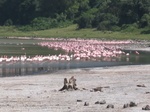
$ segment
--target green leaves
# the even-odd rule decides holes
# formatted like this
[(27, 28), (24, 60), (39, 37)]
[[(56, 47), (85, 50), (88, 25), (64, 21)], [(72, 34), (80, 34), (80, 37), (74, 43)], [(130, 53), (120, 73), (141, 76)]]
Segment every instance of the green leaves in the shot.
[(112, 30), (113, 27), (120, 27), (126, 24), (132, 24), (136, 23), (140, 29), (149, 26), (150, 24), (149, 20), (150, 8), (150, 0), (0, 0), (0, 25), (10, 25), (25, 26), (25, 29), (31, 29), (40, 30), (58, 27), (62, 27), (67, 25), (69, 20), (70, 21), (78, 24), (79, 28), (96, 28), (100, 30)]
[(142, 28), (148, 26), (150, 27), (150, 14), (144, 14), (141, 19), (140, 22), (140, 27)]

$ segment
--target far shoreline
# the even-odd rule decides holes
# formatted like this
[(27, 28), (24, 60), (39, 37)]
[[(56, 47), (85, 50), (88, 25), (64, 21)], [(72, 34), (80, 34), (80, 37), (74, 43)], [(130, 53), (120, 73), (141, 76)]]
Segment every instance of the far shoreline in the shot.
[[(146, 40), (136, 40), (128, 39), (126, 40), (130, 40), (134, 42), (134, 45), (130, 44), (129, 46), (124, 46), (123, 45), (122, 50), (126, 50), (130, 51), (128, 50), (135, 51), (150, 52), (150, 41)], [(30, 40), (46, 40), (44, 41), (48, 40), (55, 39), (61, 40), (69, 39), (68, 38), (64, 38), (58, 37), (59, 38), (55, 37), (56, 38), (52, 37), (47, 38), (43, 37), (29, 37), (23, 36), (25, 37), (1, 37), (0, 39), (21, 39), (22, 40), (23, 39), (28, 40), (32, 39)], [(94, 38), (75, 38), (76, 39), (95, 39), (102, 40), (104, 39)], [(113, 41), (113, 38), (112, 40), (108, 39), (105, 40), (108, 41)], [(115, 41), (119, 41), (119, 39), (114, 39)], [(72, 39), (74, 38), (71, 38), (70, 38), (71, 40)]]

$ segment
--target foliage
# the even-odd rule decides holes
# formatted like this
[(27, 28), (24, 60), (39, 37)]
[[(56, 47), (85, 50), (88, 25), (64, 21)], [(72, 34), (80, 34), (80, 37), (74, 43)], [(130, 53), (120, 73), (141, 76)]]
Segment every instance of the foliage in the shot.
[(148, 26), (150, 27), (150, 14), (144, 14), (141, 19), (140, 22), (140, 27), (142, 28)]
[(61, 15), (59, 16), (58, 14), (56, 19), (42, 17), (40, 17), (33, 19), (29, 25), (24, 25), (26, 26), (19, 27), (19, 30), (24, 31), (30, 31), (35, 30), (33, 31), (40, 30), (44, 30), (53, 28), (58, 27), (65, 27), (73, 23), (69, 22), (71, 21), (67, 21), (64, 19), (61, 18), (65, 18)]
[[(78, 24), (78, 28), (96, 28), (99, 30), (117, 30), (122, 29), (125, 25), (136, 28), (143, 28), (150, 27), (150, 0), (0, 0), (0, 25), (3, 26), (3, 25), (10, 26), (10, 25), (21, 26), (20, 30), (21, 29), (28, 30), (41, 30), (59, 27), (63, 27), (68, 25), (70, 22), (74, 21), (74, 23)], [(133, 26), (131, 26), (135, 24), (137, 25), (137, 27)]]
[(111, 30), (113, 26), (115, 26), (118, 22), (118, 18), (116, 16), (109, 13), (105, 14), (101, 13), (103, 14), (98, 15), (101, 16), (96, 18), (97, 23), (99, 23), (98, 27), (97, 25), (98, 30)]
[(13, 25), (13, 21), (10, 19), (9, 19), (4, 22), (4, 26), (9, 26)]
[(95, 13), (98, 11), (94, 9), (92, 9), (86, 12), (81, 14), (81, 15), (76, 21), (76, 23), (78, 23), (79, 28), (91, 28), (93, 23), (94, 17), (95, 19)]
[(122, 28), (122, 31), (128, 32), (132, 32), (137, 30), (138, 28), (138, 27), (137, 23), (132, 23), (134, 24), (126, 24), (122, 25), (121, 30)]

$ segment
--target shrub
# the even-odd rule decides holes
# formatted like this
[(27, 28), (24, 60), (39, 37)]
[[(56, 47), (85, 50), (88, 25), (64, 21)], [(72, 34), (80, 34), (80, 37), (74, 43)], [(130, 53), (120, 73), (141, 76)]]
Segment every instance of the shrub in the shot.
[(134, 31), (138, 29), (138, 24), (136, 23), (132, 23), (134, 24), (126, 24), (122, 25), (121, 30), (125, 31), (130, 32)]
[(11, 19), (7, 19), (4, 24), (4, 26), (12, 26), (13, 25), (13, 21)]
[(150, 26), (150, 14), (144, 14), (141, 19), (139, 25), (140, 28), (143, 28), (147, 26)]
[(20, 27), (19, 30), (26, 31), (31, 31), (34, 30), (32, 31), (36, 30), (34, 31), (39, 30), (43, 30), (59, 27), (65, 27), (73, 23), (69, 21), (65, 21), (64, 18), (61, 22), (60, 18), (62, 18), (60, 16), (55, 19), (50, 18), (40, 17), (36, 18), (31, 21), (31, 24), (24, 26)]
[(92, 26), (92, 22), (94, 18), (94, 16), (90, 14), (86, 13), (83, 13), (81, 16), (76, 22), (78, 24), (79, 28), (91, 28)]
[(103, 22), (99, 23), (99, 26), (98, 24), (97, 30), (104, 30), (115, 31), (119, 31), (120, 29), (120, 27), (116, 25), (114, 25), (109, 21), (101, 21)]
[(48, 18), (38, 17), (40, 18), (36, 18), (31, 22), (30, 26), (31, 25), (34, 30), (41, 30), (53, 28), (57, 26), (57, 20), (49, 18)]
[(100, 23), (99, 24), (97, 28), (97, 30), (110, 30), (110, 28), (111, 26), (109, 21), (103, 21)]
[(97, 12), (97, 9), (95, 8), (93, 8), (89, 10), (81, 14), (81, 15), (76, 21), (75, 19), (75, 23), (77, 23), (80, 29), (81, 28), (91, 28), (93, 23), (93, 21)]
[(114, 15), (110, 13), (99, 13), (94, 19), (95, 25), (97, 28), (97, 30), (114, 30), (118, 29), (117, 25), (119, 20), (118, 17), (117, 17)]

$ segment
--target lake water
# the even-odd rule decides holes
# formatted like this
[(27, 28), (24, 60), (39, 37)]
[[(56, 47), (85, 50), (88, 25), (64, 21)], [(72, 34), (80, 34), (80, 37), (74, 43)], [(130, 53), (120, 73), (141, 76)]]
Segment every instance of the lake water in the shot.
[[(22, 62), (21, 61), (13, 62), (0, 62), (0, 76), (2, 77), (15, 76), (32, 75), (48, 73), (52, 73), (58, 71), (58, 70), (69, 69), (82, 68), (95, 67), (99, 67), (116, 66), (121, 65), (140, 64), (150, 64), (150, 53), (146, 52), (140, 52), (140, 55), (136, 55), (135, 56), (134, 51), (124, 51), (131, 54), (129, 55), (131, 56), (124, 56), (126, 55), (121, 56), (118, 58), (104, 59), (96, 61), (74, 61), (76, 60), (70, 61), (48, 61), (50, 60), (39, 62), (30, 62), (26, 61)], [(39, 55), (52, 55), (56, 54), (57, 55), (61, 53), (62, 54), (66, 53), (65, 52), (61, 50), (48, 49), (47, 47), (42, 47), (37, 45), (37, 43), (44, 41), (46, 40), (37, 40), (31, 39), (32, 40), (7, 39), (0, 39), (0, 56), (5, 56), (3, 55), (12, 56), (22, 56), (20, 55), (34, 56), (38, 54)]]

